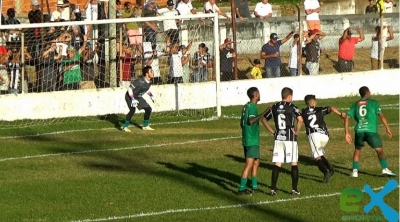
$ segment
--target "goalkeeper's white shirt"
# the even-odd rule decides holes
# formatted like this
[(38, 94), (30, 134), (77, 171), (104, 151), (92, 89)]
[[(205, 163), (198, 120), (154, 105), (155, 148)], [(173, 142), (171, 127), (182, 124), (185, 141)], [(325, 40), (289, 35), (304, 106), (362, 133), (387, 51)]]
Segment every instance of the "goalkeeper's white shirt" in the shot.
[(180, 51), (179, 50), (178, 54), (172, 54), (170, 58), (170, 77), (182, 77), (183, 75), (182, 58), (182, 52)]

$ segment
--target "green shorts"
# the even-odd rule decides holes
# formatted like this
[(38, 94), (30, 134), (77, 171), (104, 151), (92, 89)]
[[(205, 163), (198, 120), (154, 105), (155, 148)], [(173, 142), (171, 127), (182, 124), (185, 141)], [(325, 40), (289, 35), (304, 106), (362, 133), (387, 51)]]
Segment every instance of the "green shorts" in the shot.
[(260, 157), (260, 150), (258, 145), (256, 146), (246, 146), (242, 147), (244, 148), (244, 154), (245, 158), (250, 158), (259, 159)]
[(365, 132), (363, 133), (356, 133), (354, 142), (355, 148), (360, 148), (364, 147), (364, 142), (367, 142), (368, 145), (375, 149), (376, 148), (382, 148), (382, 142), (378, 133)]

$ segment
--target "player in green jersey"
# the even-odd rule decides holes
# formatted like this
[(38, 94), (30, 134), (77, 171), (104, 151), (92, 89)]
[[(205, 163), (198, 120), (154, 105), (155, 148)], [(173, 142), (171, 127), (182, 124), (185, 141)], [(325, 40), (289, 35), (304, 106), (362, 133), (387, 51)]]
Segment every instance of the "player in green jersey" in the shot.
[[(240, 185), (238, 192), (239, 195), (247, 194), (251, 194), (258, 191), (257, 180), (257, 174), (260, 161), (260, 148), (259, 150), (260, 141), (259, 120), (266, 114), (269, 109), (265, 110), (262, 114), (258, 114), (257, 104), (260, 100), (260, 95), (259, 91), (256, 87), (252, 87), (247, 90), (247, 94), (250, 99), (250, 101), (243, 106), (241, 120), (240, 124), (242, 131), (242, 142), (246, 163), (241, 176)], [(246, 189), (247, 179), (250, 169), (252, 172), (252, 192), (247, 192)], [(265, 119), (263, 117), (263, 125), (273, 134), (274, 132), (270, 126), (264, 123)]]
[(353, 171), (350, 176), (353, 177), (358, 177), (359, 161), (362, 147), (364, 147), (364, 142), (365, 142), (376, 151), (382, 168), (382, 175), (391, 176), (397, 176), (387, 168), (387, 163), (385, 155), (382, 148), (382, 142), (378, 133), (378, 115), (385, 128), (387, 136), (391, 139), (392, 134), (387, 122), (387, 120), (382, 112), (378, 101), (370, 98), (371, 96), (370, 90), (365, 85), (359, 89), (361, 99), (353, 104), (348, 112), (344, 122), (346, 142), (351, 143), (353, 139), (349, 133), (349, 118), (354, 118), (356, 122), (354, 129), (355, 133), (354, 141), (355, 149), (353, 156)]

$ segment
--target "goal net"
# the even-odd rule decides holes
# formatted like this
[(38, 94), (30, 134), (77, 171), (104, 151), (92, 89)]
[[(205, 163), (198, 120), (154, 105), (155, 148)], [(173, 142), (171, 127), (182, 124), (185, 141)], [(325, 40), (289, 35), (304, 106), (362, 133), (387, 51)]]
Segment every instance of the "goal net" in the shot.
[[(134, 13), (130, 15), (122, 14), (125, 18), (90, 21), (61, 21), (27, 24), (1, 25), (0, 36), (4, 50), (0, 55), (1, 90), (0, 101), (3, 105), (0, 109), (0, 129), (5, 129), (49, 125), (60, 123), (95, 122), (112, 119), (115, 124), (124, 120), (129, 109), (124, 97), (131, 82), (142, 77), (142, 68), (147, 65), (152, 66), (155, 75), (150, 90), (155, 97), (155, 102), (144, 96), (152, 108), (151, 123), (156, 124), (171, 121), (188, 121), (219, 116), (218, 108), (218, 94), (219, 76), (215, 75), (219, 69), (218, 50), (220, 40), (218, 36), (218, 18), (210, 14), (182, 16), (159, 9), (160, 13), (154, 17), (141, 17)], [(131, 120), (140, 123), (143, 119), (142, 112), (138, 111)]]

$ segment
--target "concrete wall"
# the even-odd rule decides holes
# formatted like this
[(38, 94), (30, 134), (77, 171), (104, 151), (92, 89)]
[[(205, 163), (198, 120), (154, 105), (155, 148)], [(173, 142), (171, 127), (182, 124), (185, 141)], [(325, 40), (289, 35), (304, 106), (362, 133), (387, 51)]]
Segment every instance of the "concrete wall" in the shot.
[[(262, 95), (260, 103), (268, 103), (280, 100), (280, 92), (283, 87), (291, 87), (294, 91), (294, 100), (302, 100), (306, 94), (314, 94), (319, 98), (333, 98), (352, 95), (358, 95), (358, 89), (366, 84), (374, 94), (386, 94), (395, 95), (400, 93), (398, 85), (400, 81), (399, 68), (381, 71), (372, 71), (361, 73), (350, 73), (315, 76), (285, 77), (271, 79), (245, 80), (226, 82), (221, 83), (221, 106), (241, 105), (248, 101), (246, 93), (247, 89), (253, 86), (258, 87)], [(56, 118), (78, 116), (90, 116), (119, 113), (126, 113), (128, 109), (124, 97), (126, 89), (120, 88), (112, 88), (108, 89), (68, 91), (45, 93), (13, 94), (0, 96), (0, 104), (7, 104), (0, 107), (0, 115), (2, 120), (9, 121), (25, 118), (34, 119)], [(216, 106), (216, 82), (208, 82), (208, 83), (169, 85), (152, 86), (151, 90), (158, 100), (152, 105), (155, 112), (183, 109), (198, 109)]]

